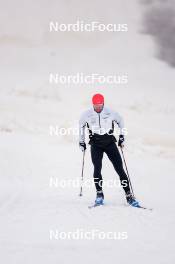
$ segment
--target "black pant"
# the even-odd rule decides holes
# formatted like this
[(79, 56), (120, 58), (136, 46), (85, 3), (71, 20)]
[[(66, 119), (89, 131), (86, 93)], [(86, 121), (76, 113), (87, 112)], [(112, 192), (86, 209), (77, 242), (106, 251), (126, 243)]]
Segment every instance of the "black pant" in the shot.
[(121, 157), (118, 149), (115, 143), (112, 143), (107, 146), (104, 147), (100, 147), (96, 145), (95, 144), (91, 145), (91, 156), (94, 167), (94, 181), (97, 193), (102, 193), (102, 183), (103, 181), (101, 173), (102, 165), (103, 153), (106, 153), (113, 165), (115, 170), (118, 174), (119, 175), (121, 184), (125, 192), (126, 193), (130, 193), (130, 188), (127, 175), (126, 174), (124, 170)]

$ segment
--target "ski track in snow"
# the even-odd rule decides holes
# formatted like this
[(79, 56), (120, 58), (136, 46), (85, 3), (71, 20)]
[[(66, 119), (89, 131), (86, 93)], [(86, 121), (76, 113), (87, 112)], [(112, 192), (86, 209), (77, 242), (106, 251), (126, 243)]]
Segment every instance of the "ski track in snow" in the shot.
[[(58, 146), (55, 139), (54, 145), (47, 136), (39, 138), (35, 135), (19, 134), (21, 135), (4, 133), (1, 137), (1, 147), (8, 153), (12, 152), (8, 164), (4, 162), (3, 150), (1, 153), (1, 167), (4, 173), (2, 179), (1, 189), (4, 194), (10, 189), (10, 196), (5, 200), (1, 198), (0, 215), (1, 213), (1, 243), (2, 257), (7, 258), (7, 263), (11, 263), (14, 256), (17, 263), (22, 263), (27, 254), (32, 254), (31, 258), (25, 260), (26, 263), (31, 263), (31, 259), (39, 260), (44, 262), (51, 261), (55, 263), (58, 261), (70, 261), (71, 258), (75, 259), (80, 255), (87, 254), (87, 250), (91, 252), (91, 255), (86, 256), (85, 263), (96, 261), (100, 254), (102, 262), (107, 261), (108, 254), (113, 254), (113, 258), (118, 260), (122, 263), (126, 263), (128, 259), (136, 254), (139, 262), (144, 255), (143, 263), (150, 261), (157, 261), (157, 253), (161, 254), (165, 248), (167, 241), (169, 245), (166, 249), (169, 258), (171, 259), (173, 254), (172, 245), (173, 245), (170, 230), (174, 228), (173, 220), (174, 212), (174, 200), (167, 196), (162, 196), (161, 190), (163, 182), (161, 177), (157, 186), (152, 178), (154, 175), (150, 168), (150, 175), (146, 175), (142, 167), (143, 164), (139, 164), (143, 180), (134, 181), (135, 177), (132, 172), (132, 178), (135, 183), (135, 190), (139, 190), (140, 200), (143, 205), (154, 208), (153, 211), (139, 209), (126, 206), (122, 190), (116, 189), (109, 190), (105, 187), (105, 197), (106, 205), (102, 207), (89, 210), (88, 207), (94, 201), (95, 195), (95, 190), (84, 187), (82, 198), (78, 196), (79, 188), (72, 189), (51, 187), (49, 185), (49, 176), (57, 173), (59, 179), (73, 179), (72, 170), (79, 174), (81, 152), (74, 150), (76, 144), (63, 144)], [(78, 240), (49, 240), (49, 230), (57, 230), (61, 231), (73, 231), (80, 229), (87, 231), (93, 230), (123, 232), (127, 232), (128, 240)], [(140, 195), (144, 189), (144, 182), (154, 185), (155, 193), (149, 192), (150, 197), (145, 198), (144, 194)], [(88, 154), (86, 157), (85, 177), (93, 177), (89, 173), (90, 160)], [(104, 173), (104, 178), (106, 170), (111, 173), (115, 178), (112, 167), (107, 166), (109, 161), (105, 158)], [(74, 151), (74, 159), (67, 156), (67, 151)], [(146, 161), (150, 161), (152, 157), (148, 157), (150, 153), (145, 153)], [(164, 170), (163, 159), (161, 161), (162, 171)], [(173, 186), (169, 188), (169, 193), (173, 192)], [(58, 163), (61, 164), (61, 172), (58, 168)], [(41, 148), (36, 148), (36, 144), (40, 144)], [(165, 259), (163, 252), (160, 258)], [(136, 160), (134, 160), (134, 166), (136, 166)], [(169, 175), (167, 180), (172, 179)], [(23, 142), (22, 146), (18, 142)], [(68, 157), (68, 162), (64, 162)], [(8, 167), (11, 162), (11, 168)], [(132, 158), (131, 154), (128, 158)]]

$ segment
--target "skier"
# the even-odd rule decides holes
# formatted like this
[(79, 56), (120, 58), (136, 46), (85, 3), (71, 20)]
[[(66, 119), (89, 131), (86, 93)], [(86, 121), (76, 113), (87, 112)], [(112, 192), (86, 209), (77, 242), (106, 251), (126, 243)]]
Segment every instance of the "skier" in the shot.
[(118, 142), (118, 146), (122, 148), (124, 147), (124, 125), (122, 117), (118, 113), (114, 112), (110, 109), (104, 107), (104, 99), (103, 95), (99, 94), (95, 94), (92, 98), (93, 107), (83, 113), (80, 119), (79, 124), (79, 145), (81, 150), (84, 151), (86, 150), (85, 135), (85, 128), (87, 127), (89, 131), (89, 143), (91, 146), (91, 157), (94, 168), (94, 181), (96, 189), (96, 196), (95, 205), (102, 205), (104, 202), (104, 196), (102, 186), (103, 181), (101, 173), (102, 165), (103, 154), (106, 153), (113, 165), (115, 170), (118, 174), (120, 179), (121, 184), (124, 190), (128, 204), (135, 207), (140, 207), (138, 202), (133, 195), (129, 183), (128, 178), (124, 170), (121, 157), (118, 149), (116, 145), (117, 141), (113, 134), (114, 130), (114, 123), (116, 123), (120, 129), (120, 133)]

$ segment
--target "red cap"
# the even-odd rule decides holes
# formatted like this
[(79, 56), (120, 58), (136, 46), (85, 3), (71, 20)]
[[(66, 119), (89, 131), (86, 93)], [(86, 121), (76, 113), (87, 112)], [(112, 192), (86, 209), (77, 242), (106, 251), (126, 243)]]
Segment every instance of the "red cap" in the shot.
[(102, 94), (95, 94), (92, 98), (92, 102), (94, 105), (97, 104), (104, 104), (104, 98)]

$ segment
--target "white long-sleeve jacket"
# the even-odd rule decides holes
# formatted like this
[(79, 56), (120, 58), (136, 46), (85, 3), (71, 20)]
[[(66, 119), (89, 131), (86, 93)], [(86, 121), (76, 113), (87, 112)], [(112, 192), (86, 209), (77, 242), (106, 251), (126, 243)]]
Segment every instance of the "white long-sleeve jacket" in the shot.
[(86, 126), (88, 127), (90, 134), (99, 134), (97, 135), (112, 134), (109, 132), (113, 131), (114, 125), (114, 123), (116, 123), (120, 129), (120, 134), (124, 134), (124, 125), (123, 118), (116, 112), (115, 112), (108, 108), (104, 107), (102, 111), (99, 113), (96, 112), (92, 106), (92, 108), (86, 111), (82, 114), (80, 119), (79, 122), (79, 142), (84, 142), (85, 140), (85, 130)]

